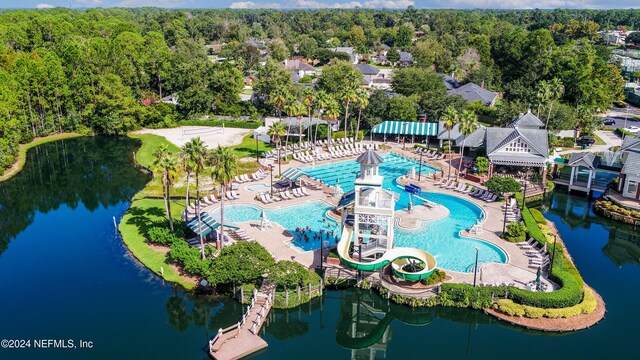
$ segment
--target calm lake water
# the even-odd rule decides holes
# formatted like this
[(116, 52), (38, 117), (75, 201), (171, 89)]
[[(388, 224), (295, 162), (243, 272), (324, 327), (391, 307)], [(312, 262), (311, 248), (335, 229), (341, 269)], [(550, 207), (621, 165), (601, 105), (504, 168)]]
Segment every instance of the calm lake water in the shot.
[[(31, 339), (31, 349), (0, 349), (0, 359), (207, 359), (205, 343), (217, 330), (236, 322), (243, 307), (230, 299), (196, 297), (188, 295), (166, 283), (139, 265), (128, 253), (115, 232), (113, 218), (119, 219), (126, 209), (130, 198), (149, 179), (134, 169), (131, 159), (138, 143), (124, 138), (84, 138), (45, 144), (31, 151), (25, 168), (21, 174), (0, 186), (0, 339)], [(635, 342), (640, 317), (636, 304), (640, 296), (640, 242), (637, 229), (611, 224), (593, 215), (586, 200), (557, 193), (543, 207), (546, 216), (555, 222), (585, 280), (603, 296), (608, 308), (606, 319), (592, 329), (572, 334), (543, 334), (506, 326), (476, 311), (449, 308), (415, 309), (391, 304), (366, 290), (329, 291), (323, 298), (289, 311), (273, 311), (264, 336), (270, 347), (258, 359), (388, 358), (395, 359), (440, 357), (493, 359), (498, 358), (541, 359), (580, 358), (637, 358)], [(92, 349), (33, 349), (35, 339), (73, 340), (77, 347), (82, 340), (94, 342)]]

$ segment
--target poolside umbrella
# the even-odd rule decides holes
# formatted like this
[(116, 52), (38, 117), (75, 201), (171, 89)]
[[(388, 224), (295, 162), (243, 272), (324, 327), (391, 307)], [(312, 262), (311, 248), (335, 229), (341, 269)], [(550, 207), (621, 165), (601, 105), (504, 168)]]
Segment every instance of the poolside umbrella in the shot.
[(537, 270), (536, 282), (537, 286), (537, 290), (540, 290), (541, 286), (541, 267), (539, 266)]
[(344, 194), (344, 192), (339, 185), (338, 183), (337, 185), (336, 183), (334, 192), (335, 196), (340, 197)]
[(416, 172), (415, 167), (411, 167), (409, 171), (407, 176), (411, 179), (415, 179), (416, 176)]
[(261, 224), (260, 229), (261, 231), (270, 228), (272, 228), (272, 226), (271, 222), (267, 219), (265, 211), (264, 212), (264, 208), (261, 213)]
[(411, 213), (413, 209), (412, 197), (413, 196), (409, 195), (409, 202), (408, 207), (407, 209), (409, 213)]

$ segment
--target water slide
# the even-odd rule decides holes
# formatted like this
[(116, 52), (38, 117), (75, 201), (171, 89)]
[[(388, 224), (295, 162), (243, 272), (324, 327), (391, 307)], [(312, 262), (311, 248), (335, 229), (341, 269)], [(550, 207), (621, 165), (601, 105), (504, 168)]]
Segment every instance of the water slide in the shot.
[[(351, 241), (353, 231), (353, 227), (347, 226), (343, 226), (341, 239), (337, 246), (337, 250), (342, 263), (357, 270), (368, 271), (375, 271), (391, 264), (394, 275), (399, 278), (410, 281), (418, 281), (426, 278), (432, 274), (436, 267), (437, 263), (435, 258), (430, 254), (422, 250), (411, 248), (400, 247), (391, 249), (385, 252), (383, 256), (378, 259), (368, 262), (363, 262), (353, 259), (349, 254), (349, 248)], [(412, 260), (417, 260), (425, 264), (424, 269), (416, 272), (410, 272), (403, 270), (404, 266), (410, 264)]]

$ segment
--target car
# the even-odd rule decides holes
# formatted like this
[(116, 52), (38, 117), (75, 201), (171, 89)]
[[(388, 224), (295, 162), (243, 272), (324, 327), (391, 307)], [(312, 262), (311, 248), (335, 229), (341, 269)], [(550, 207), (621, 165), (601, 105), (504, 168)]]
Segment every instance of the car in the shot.
[(610, 118), (608, 118), (604, 120), (604, 125), (615, 125), (615, 120)]
[(639, 133), (640, 131), (640, 127), (635, 126), (631, 126), (624, 129), (624, 130), (631, 133)]
[(590, 137), (581, 137), (583, 138), (579, 138), (576, 142), (577, 145), (581, 146), (585, 145), (589, 146), (594, 144), (596, 141), (594, 138)]

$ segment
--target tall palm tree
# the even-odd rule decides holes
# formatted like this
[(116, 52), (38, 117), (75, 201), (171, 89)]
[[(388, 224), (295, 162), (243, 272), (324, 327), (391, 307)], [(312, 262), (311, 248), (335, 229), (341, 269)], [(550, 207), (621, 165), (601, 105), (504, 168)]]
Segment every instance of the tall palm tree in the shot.
[(165, 209), (166, 211), (170, 229), (173, 233), (174, 229), (173, 222), (170, 206), (170, 192), (171, 186), (176, 175), (177, 163), (177, 159), (170, 151), (167, 144), (159, 146), (153, 154), (154, 158), (154, 172), (161, 172), (162, 174), (163, 193), (165, 204)]
[(538, 85), (538, 90), (536, 94), (536, 98), (538, 103), (537, 107), (538, 107), (536, 116), (539, 117), (540, 115), (540, 110), (542, 106), (547, 104), (547, 103), (550, 99), (551, 94), (550, 93), (550, 87), (548, 82), (544, 80), (542, 80)]
[[(317, 98), (315, 92), (313, 88), (309, 87), (304, 90), (303, 95), (303, 102), (307, 109), (309, 122), (307, 128), (307, 137), (310, 142), (311, 140), (311, 135), (310, 133), (312, 117), (312, 109), (315, 102)], [(315, 140), (311, 143), (315, 144)]]
[(306, 109), (304, 104), (300, 102), (295, 102), (292, 109), (293, 115), (297, 117), (298, 123), (298, 130), (299, 140), (298, 144), (300, 149), (301, 149), (302, 129), (302, 119), (305, 114)]
[(360, 88), (356, 90), (356, 99), (355, 103), (358, 108), (358, 116), (355, 134), (354, 135), (354, 143), (356, 142), (359, 133), (361, 121), (361, 115), (363, 110), (367, 107), (369, 102), (368, 99), (368, 93), (364, 88)]
[(288, 122), (286, 138), (286, 145), (289, 145), (289, 136), (291, 128), (291, 117), (295, 115), (294, 114), (296, 107), (295, 102), (296, 104), (297, 100), (293, 95), (289, 94), (288, 95), (284, 104), (284, 110), (287, 115), (288, 119)]
[[(220, 183), (221, 194), (225, 194), (228, 186), (237, 172), (237, 157), (231, 148), (218, 146), (211, 153), (211, 176), (214, 182)], [(222, 248), (224, 241), (224, 200), (225, 196), (221, 196), (220, 240), (219, 248)]]
[(268, 135), (271, 136), (272, 142), (277, 143), (278, 153), (278, 161), (279, 175), (281, 175), (280, 155), (281, 147), (281, 142), (282, 136), (287, 133), (286, 126), (283, 122), (274, 122), (269, 128), (267, 132)]
[[(331, 96), (324, 91), (320, 89), (317, 93), (317, 105), (320, 115), (320, 117), (322, 117), (328, 105), (331, 100)], [(315, 130), (314, 138), (314, 142), (317, 141), (317, 135), (318, 125), (316, 125)]]
[(462, 172), (461, 171), (464, 155), (464, 149), (467, 135), (468, 136), (477, 130), (478, 120), (476, 114), (470, 110), (464, 110), (460, 116), (459, 123), (459, 127), (460, 133), (464, 136), (462, 145), (460, 153), (461, 155), (459, 165), (458, 173)]
[(191, 155), (193, 152), (193, 147), (191, 142), (186, 142), (181, 148), (179, 155), (179, 159), (181, 168), (186, 172), (187, 181), (186, 188), (185, 207), (189, 207), (190, 203), (190, 181), (192, 172)]
[(342, 93), (341, 100), (344, 102), (345, 106), (344, 128), (344, 138), (346, 141), (347, 137), (347, 125), (349, 110), (349, 104), (356, 100), (356, 95), (355, 90), (354, 90), (350, 88), (346, 88)]
[(183, 150), (186, 146), (188, 152), (184, 155), (187, 159), (187, 163), (189, 164), (190, 170), (194, 173), (196, 182), (196, 211), (198, 219), (198, 225), (201, 248), (202, 259), (205, 259), (204, 242), (202, 234), (202, 226), (200, 210), (199, 181), (199, 174), (203, 172), (205, 168), (205, 163), (207, 152), (207, 147), (199, 137), (191, 139), (191, 141), (183, 146)]
[[(326, 110), (325, 110), (327, 118), (331, 119), (332, 121), (336, 121), (338, 117), (340, 114), (340, 110), (339, 105), (337, 101), (333, 99), (331, 99), (327, 104)], [(329, 124), (328, 129), (327, 138), (328, 136), (328, 144), (330, 147), (331, 143), (331, 124)]]
[(448, 131), (449, 157), (448, 179), (450, 179), (451, 171), (452, 152), (451, 137), (451, 131), (459, 121), (459, 114), (457, 110), (452, 106), (448, 106), (443, 113), (441, 117), (443, 124), (444, 128)]
[(277, 88), (271, 93), (269, 97), (269, 101), (271, 104), (276, 106), (278, 110), (278, 115), (281, 122), (282, 120), (282, 110), (287, 97), (287, 91), (283, 88), (278, 87), (280, 88)]
[(547, 129), (554, 101), (559, 99), (563, 96), (565, 89), (563, 84), (559, 78), (553, 78), (549, 83), (550, 99), (550, 103), (549, 107), (548, 114), (545, 124), (545, 129)]

